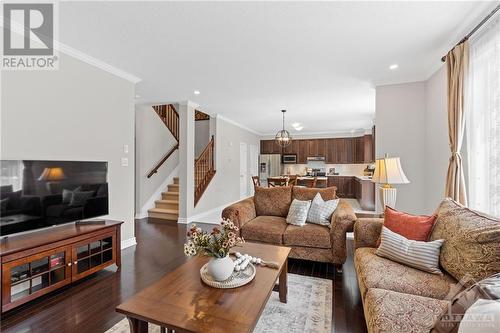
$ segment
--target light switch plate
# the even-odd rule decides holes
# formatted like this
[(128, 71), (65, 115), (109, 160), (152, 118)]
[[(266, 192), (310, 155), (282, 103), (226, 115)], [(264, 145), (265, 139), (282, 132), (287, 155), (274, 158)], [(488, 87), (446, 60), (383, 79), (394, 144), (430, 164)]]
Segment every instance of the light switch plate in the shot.
[(123, 152), (127, 154), (128, 152), (129, 154), (129, 145), (125, 144), (124, 146), (123, 144)]
[(127, 167), (129, 163), (128, 158), (121, 158), (121, 166)]

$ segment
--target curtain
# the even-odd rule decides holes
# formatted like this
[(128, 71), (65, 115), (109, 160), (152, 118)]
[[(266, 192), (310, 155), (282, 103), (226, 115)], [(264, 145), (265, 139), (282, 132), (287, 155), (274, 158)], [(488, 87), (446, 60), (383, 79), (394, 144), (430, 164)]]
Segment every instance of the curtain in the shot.
[(469, 48), (467, 40), (457, 46), (448, 53), (446, 57), (448, 84), (448, 118), (449, 142), (451, 153), (447, 175), (445, 195), (467, 206), (467, 199), (462, 160), (460, 153), (465, 130), (464, 99), (464, 89), (468, 67)]
[(467, 88), (467, 102), (466, 106), (467, 118), (467, 144), (469, 160), (468, 166), (469, 202), (471, 208), (496, 216), (500, 218), (500, 15), (498, 15), (470, 39), (470, 61), (469, 76)]

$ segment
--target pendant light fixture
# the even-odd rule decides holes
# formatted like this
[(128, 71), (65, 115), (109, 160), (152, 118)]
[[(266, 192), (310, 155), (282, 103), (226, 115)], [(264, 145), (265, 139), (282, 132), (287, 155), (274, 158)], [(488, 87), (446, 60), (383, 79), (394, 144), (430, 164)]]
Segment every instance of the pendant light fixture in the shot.
[(283, 126), (282, 130), (278, 131), (275, 137), (275, 141), (279, 146), (284, 147), (288, 146), (291, 143), (292, 139), (289, 132), (285, 129), (285, 116), (286, 110), (281, 110), (281, 111), (283, 115)]

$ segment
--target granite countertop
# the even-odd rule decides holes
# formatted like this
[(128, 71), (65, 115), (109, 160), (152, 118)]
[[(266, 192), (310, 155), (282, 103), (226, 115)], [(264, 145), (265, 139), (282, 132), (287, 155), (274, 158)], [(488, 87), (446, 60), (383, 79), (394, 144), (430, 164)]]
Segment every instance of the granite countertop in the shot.
[[(359, 175), (341, 174), (337, 175), (328, 175), (328, 174), (325, 176), (319, 176), (315, 178), (318, 180), (327, 180), (329, 176), (330, 177), (354, 177), (360, 180), (365, 181), (371, 181), (371, 177), (367, 176)], [(303, 175), (305, 176), (298, 176), (298, 179), (301, 180), (309, 179), (313, 179), (313, 177), (311, 176), (307, 176)], [(291, 175), (289, 175), (284, 175), (281, 177), (287, 177)]]
[(360, 180), (365, 181), (371, 181), (371, 177), (362, 175), (343, 174), (333, 175), (331, 175), (327, 174), (327, 177), (354, 177)]

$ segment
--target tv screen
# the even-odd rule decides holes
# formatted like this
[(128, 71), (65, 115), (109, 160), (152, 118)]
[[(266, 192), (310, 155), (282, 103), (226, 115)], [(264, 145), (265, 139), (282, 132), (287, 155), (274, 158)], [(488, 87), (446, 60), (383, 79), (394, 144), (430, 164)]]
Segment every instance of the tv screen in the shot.
[(108, 199), (107, 162), (67, 161), (8, 160), (0, 160), (0, 236), (2, 236), (90, 218), (108, 214)]

